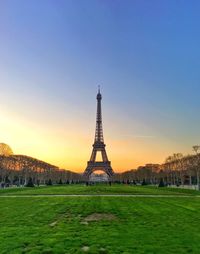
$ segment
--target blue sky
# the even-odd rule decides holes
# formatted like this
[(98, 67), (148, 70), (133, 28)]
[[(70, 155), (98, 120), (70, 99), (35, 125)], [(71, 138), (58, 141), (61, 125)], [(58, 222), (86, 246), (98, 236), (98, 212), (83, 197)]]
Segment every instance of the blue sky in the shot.
[(109, 156), (116, 170), (131, 169), (148, 162), (161, 163), (169, 153), (175, 152), (192, 153), (191, 147), (200, 141), (199, 127), (200, 121), (198, 117), (200, 104), (199, 96), (200, 88), (199, 83), (200, 35), (198, 31), (200, 26), (200, 1), (135, 1), (87, 0), (45, 1), (33, 0), (25, 1), (5, 0), (0, 2), (0, 85), (1, 141), (9, 144), (16, 153), (22, 153), (40, 158), (63, 167), (81, 171), (89, 158), (94, 135), (97, 87), (100, 83), (103, 96), (103, 108), (104, 134)]

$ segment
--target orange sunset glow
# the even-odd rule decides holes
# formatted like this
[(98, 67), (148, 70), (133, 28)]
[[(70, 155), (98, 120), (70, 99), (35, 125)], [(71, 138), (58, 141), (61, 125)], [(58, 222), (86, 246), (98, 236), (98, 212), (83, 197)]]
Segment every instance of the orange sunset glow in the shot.
[[(39, 122), (29, 121), (15, 113), (10, 112), (5, 110), (1, 110), (0, 129), (1, 134), (4, 138), (3, 141), (11, 146), (15, 154), (24, 154), (43, 160), (60, 167), (61, 168), (73, 170), (77, 172), (82, 172), (85, 168), (88, 160), (90, 156), (94, 137), (95, 121), (95, 114), (93, 114), (92, 120), (85, 129), (80, 127), (82, 125), (80, 121), (74, 122), (69, 125), (65, 119), (62, 127), (59, 123), (49, 124)], [(125, 170), (137, 168), (138, 166), (149, 162), (154, 163), (161, 163), (170, 152), (171, 146), (167, 144), (167, 140), (162, 140), (153, 136), (131, 136), (121, 135), (121, 134), (117, 125), (115, 130), (112, 131), (112, 127), (109, 128), (109, 122), (106, 122), (105, 136), (107, 153), (112, 163), (112, 167), (117, 173)], [(168, 145), (168, 147), (160, 147), (160, 141)], [(96, 106), (94, 97), (94, 107), (91, 111), (94, 113)], [(119, 138), (114, 138), (118, 131)]]

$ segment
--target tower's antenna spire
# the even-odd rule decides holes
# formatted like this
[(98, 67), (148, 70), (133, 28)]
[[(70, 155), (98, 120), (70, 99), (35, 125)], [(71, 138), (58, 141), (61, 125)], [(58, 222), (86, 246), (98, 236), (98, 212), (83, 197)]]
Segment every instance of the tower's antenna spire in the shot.
[(100, 85), (98, 85), (98, 93), (100, 93)]

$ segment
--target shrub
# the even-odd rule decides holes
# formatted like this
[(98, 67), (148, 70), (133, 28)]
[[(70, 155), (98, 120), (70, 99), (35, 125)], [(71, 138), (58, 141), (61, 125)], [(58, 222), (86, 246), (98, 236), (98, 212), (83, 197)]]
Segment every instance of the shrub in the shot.
[(53, 180), (49, 179), (46, 184), (47, 185), (52, 185), (52, 181)]
[(142, 186), (147, 185), (147, 183), (144, 178), (141, 185), (144, 185)]
[(30, 177), (27, 184), (26, 183), (26, 187), (34, 187), (34, 184), (32, 178)]
[(163, 179), (161, 177), (160, 182), (158, 186), (159, 187), (165, 187), (165, 185)]

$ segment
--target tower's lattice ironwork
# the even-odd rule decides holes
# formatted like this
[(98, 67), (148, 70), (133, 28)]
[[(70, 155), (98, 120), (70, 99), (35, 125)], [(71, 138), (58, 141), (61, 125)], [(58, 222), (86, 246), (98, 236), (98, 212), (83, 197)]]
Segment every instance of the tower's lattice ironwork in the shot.
[[(102, 115), (101, 104), (102, 96), (99, 88), (98, 93), (96, 98), (97, 100), (97, 106), (96, 125), (95, 136), (92, 153), (90, 159), (87, 164), (87, 167), (84, 172), (84, 175), (87, 179), (94, 171), (98, 170), (101, 170), (105, 172), (109, 177), (110, 178), (112, 177), (114, 173), (111, 166), (111, 162), (108, 159), (105, 147), (103, 135), (102, 119)], [(97, 152), (101, 152), (102, 157), (102, 161), (96, 161)]]

